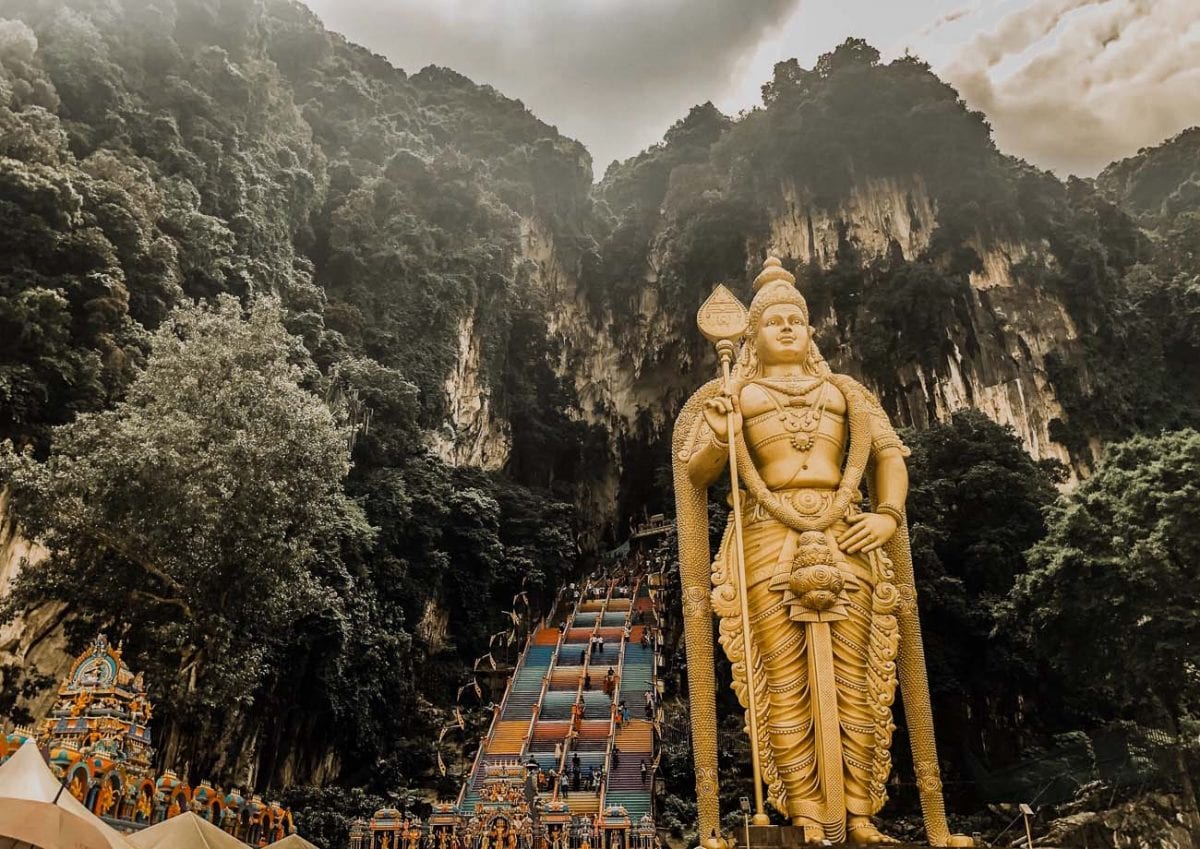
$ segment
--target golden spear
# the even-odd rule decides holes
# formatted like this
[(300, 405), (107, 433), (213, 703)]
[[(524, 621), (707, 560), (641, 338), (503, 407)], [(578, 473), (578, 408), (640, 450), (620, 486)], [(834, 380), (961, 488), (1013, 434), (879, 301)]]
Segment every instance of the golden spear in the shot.
[[(769, 821), (764, 805), (759, 743), (758, 724), (747, 583), (744, 561), (743, 526), (732, 405), (727, 414), (727, 435), (734, 534), (733, 554), (739, 590), (752, 764), (755, 799), (754, 825), (768, 825)], [(709, 342), (714, 344), (721, 364), (724, 394), (731, 397), (731, 368), (738, 340), (743, 337), (748, 327), (749, 318), (747, 310), (725, 286), (719, 284), (697, 313), (697, 323), (701, 332)]]

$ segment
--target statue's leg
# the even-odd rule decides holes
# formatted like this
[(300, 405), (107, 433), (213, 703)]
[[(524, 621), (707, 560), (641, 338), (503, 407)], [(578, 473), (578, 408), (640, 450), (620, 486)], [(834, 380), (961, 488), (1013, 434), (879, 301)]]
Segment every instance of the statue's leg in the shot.
[(857, 591), (849, 594), (848, 618), (832, 623), (835, 678), (838, 689), (839, 720), (841, 728), (848, 839), (856, 843), (893, 842), (872, 825), (870, 817), (878, 812), (884, 803), (883, 782), (875, 773), (881, 770), (886, 774), (890, 766), (890, 752), (879, 749), (876, 742), (877, 722), (890, 722), (890, 713), (881, 719), (878, 705), (873, 710), (870, 690), (871, 660), (869, 649), (872, 623), (870, 571), (866, 559), (852, 555), (846, 559), (860, 585)]
[(790, 619), (779, 592), (768, 588), (788, 529), (776, 522), (763, 520), (746, 528), (747, 568), (750, 591), (748, 596), (752, 633), (765, 671), (769, 705), (767, 728), (773, 757), (786, 797), (786, 814), (794, 824), (816, 829), (813, 836), (820, 835), (821, 787), (818, 778), (811, 697), (807, 664), (805, 626)]

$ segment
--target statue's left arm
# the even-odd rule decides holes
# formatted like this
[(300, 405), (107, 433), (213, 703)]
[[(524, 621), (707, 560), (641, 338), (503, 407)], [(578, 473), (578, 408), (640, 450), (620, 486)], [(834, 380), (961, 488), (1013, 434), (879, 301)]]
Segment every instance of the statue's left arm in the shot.
[(864, 387), (854, 387), (864, 396), (859, 400), (867, 409), (871, 443), (870, 488), (872, 495), (872, 512), (858, 514), (849, 518), (850, 527), (839, 537), (839, 543), (848, 553), (869, 552), (878, 549), (891, 540), (903, 522), (909, 482), (905, 458), (910, 452), (896, 433), (880, 404)]

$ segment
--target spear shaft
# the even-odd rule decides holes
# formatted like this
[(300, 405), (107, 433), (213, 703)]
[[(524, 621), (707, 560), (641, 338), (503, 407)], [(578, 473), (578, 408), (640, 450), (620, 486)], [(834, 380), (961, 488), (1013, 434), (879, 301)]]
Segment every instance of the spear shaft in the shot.
[[(753, 642), (750, 627), (747, 577), (744, 559), (744, 540), (739, 478), (736, 455), (736, 435), (734, 431), (734, 411), (732, 405), (727, 413), (727, 437), (731, 486), (731, 503), (733, 515), (734, 539), (733, 553), (739, 589), (740, 611), (742, 626), (743, 648), (755, 802), (754, 825), (768, 825), (769, 821), (764, 805), (754, 667), (752, 655)], [(731, 399), (731, 366), (734, 350), (733, 341), (721, 340), (716, 346), (722, 369), (724, 394)]]

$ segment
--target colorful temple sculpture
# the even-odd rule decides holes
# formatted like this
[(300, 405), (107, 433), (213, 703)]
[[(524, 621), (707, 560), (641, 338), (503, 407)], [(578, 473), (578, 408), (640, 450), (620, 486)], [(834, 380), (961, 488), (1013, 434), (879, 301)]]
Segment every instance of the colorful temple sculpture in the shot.
[[(520, 657), (457, 801), (436, 805), (426, 822), (392, 808), (379, 809), (371, 819), (353, 822), (348, 849), (654, 849), (659, 845), (653, 814), (655, 776), (658, 760), (660, 697), (657, 677), (663, 573), (656, 571), (613, 580), (596, 578), (564, 595), (542, 627), (535, 629)], [(634, 561), (645, 567), (654, 561), (643, 556)]]
[(251, 846), (265, 845), (294, 832), (291, 813), (276, 802), (265, 803), (259, 795), (243, 796), (236, 787), (228, 793), (204, 780), (194, 787), (170, 769), (155, 777), (149, 724), (153, 714), (141, 673), (135, 675), (123, 662), (120, 647), (112, 647), (103, 634), (75, 662), (59, 688), (57, 699), (49, 715), (34, 728), (18, 727), (0, 739), (0, 764), (27, 740), (34, 740), (68, 792), (111, 825), (129, 833), (190, 810)]

